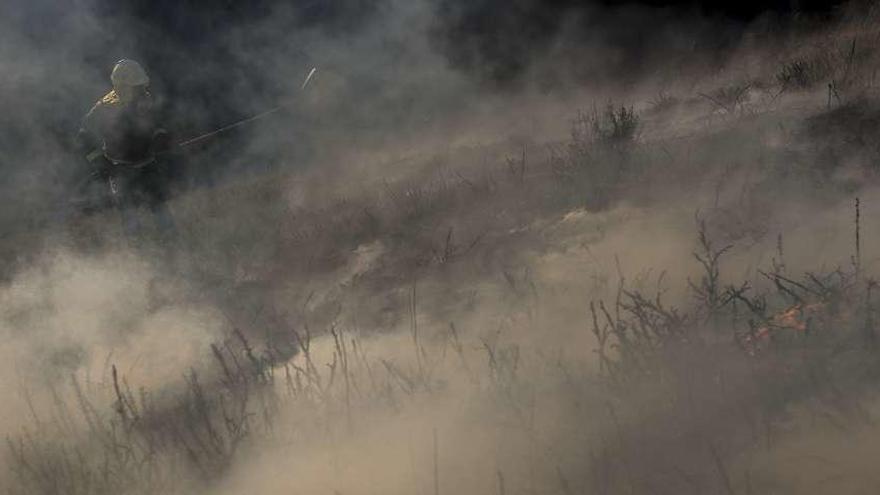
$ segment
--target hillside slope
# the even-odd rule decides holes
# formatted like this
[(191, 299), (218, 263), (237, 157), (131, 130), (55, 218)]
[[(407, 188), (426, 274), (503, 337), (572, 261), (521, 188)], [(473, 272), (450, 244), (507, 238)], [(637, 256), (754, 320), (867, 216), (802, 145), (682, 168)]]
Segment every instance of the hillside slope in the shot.
[(879, 31), (873, 7), (822, 31), (796, 33), (767, 44), (747, 39), (721, 69), (666, 75), (623, 88), (495, 96), (437, 125), (421, 141), (392, 140), (335, 150), (318, 166), (259, 175), (181, 195), (171, 203), (180, 231), (171, 243), (145, 236), (133, 243), (116, 237), (113, 211), (76, 221), (64, 236), (33, 233), (47, 247), (26, 254), (1, 291), (0, 331), (10, 344), (1, 351), (0, 385), (11, 399), (0, 407), (8, 442), (0, 486), (9, 493), (472, 493), (872, 493), (880, 487), (871, 462), (878, 450), (875, 303), (880, 196), (876, 176), (880, 147), (880, 105), (873, 80), (880, 64)]

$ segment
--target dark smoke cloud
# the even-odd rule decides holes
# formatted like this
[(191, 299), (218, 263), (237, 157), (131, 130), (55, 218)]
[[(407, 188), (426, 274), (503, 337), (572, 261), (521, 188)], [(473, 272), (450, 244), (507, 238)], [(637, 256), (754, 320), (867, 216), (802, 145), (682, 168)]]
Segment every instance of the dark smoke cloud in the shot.
[[(471, 75), (493, 83), (507, 83), (517, 80), (528, 68), (547, 55), (561, 32), (565, 32), (567, 45), (578, 49), (557, 62), (573, 68), (579, 80), (586, 81), (594, 78), (597, 70), (617, 81), (622, 76), (637, 77), (653, 69), (645, 60), (669, 60), (667, 53), (656, 53), (656, 49), (681, 52), (714, 50), (728, 48), (736, 43), (749, 22), (762, 15), (772, 17), (794, 11), (815, 16), (829, 14), (838, 2), (800, 1), (780, 0), (768, 2), (715, 2), (647, 0), (639, 1), (518, 0), (514, 1), (478, 0), (470, 2), (445, 1), (437, 3), (437, 17), (432, 35), (436, 45), (447, 57), (453, 66)], [(606, 67), (578, 66), (583, 46), (620, 53), (615, 60), (602, 60)]]

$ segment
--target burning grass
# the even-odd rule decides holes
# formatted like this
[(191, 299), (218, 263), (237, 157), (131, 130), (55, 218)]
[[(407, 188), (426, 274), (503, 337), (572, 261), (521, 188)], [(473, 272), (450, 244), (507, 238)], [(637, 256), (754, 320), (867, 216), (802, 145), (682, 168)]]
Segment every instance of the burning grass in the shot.
[[(712, 218), (699, 217), (694, 256), (702, 274), (689, 283), (691, 301), (677, 306), (665, 300), (665, 273), (658, 276), (653, 292), (620, 278), (611, 298), (590, 301), (580, 325), (595, 338), (593, 348), (526, 344), (519, 332), (540, 332), (541, 289), (524, 274), (508, 273), (508, 286), (526, 319), (494, 331), (424, 324), (418, 285), (409, 290), (408, 335), (371, 336), (336, 321), (318, 333), (308, 325), (283, 329), (277, 342), (295, 349), (255, 348), (238, 329), (212, 348), (213, 366), (187, 373), (176, 390), (147, 390), (129, 382), (114, 366), (102, 381), (84, 383), (78, 376), (56, 391), (52, 412), (34, 412), (32, 426), (7, 440), (11, 493), (233, 493), (247, 477), (250, 456), (273, 451), (291, 458), (291, 474), (273, 470), (265, 474), (311, 490), (328, 481), (335, 491), (357, 493), (368, 486), (391, 493), (427, 490), (473, 493), (533, 488), (539, 492), (735, 493), (776, 489), (781, 481), (752, 463), (755, 452), (786, 443), (793, 411), (814, 416), (814, 427), (856, 430), (869, 426), (868, 392), (877, 373), (872, 290), (877, 286), (860, 268), (858, 249), (849, 265), (796, 278), (785, 274), (780, 255), (762, 276), (764, 284), (735, 283), (723, 277), (725, 257), (737, 246), (715, 244), (709, 234)], [(333, 447), (336, 442), (388, 454), (413, 439), (397, 423), (419, 430), (420, 443), (410, 444), (413, 467), (384, 467), (381, 479), (353, 475), (369, 462)], [(340, 463), (335, 481), (306, 475), (328, 451)], [(490, 461), (461, 464), (456, 456), (491, 455)], [(382, 449), (369, 440), (377, 429), (389, 437)], [(419, 417), (426, 408), (436, 411), (413, 423), (407, 418)]]

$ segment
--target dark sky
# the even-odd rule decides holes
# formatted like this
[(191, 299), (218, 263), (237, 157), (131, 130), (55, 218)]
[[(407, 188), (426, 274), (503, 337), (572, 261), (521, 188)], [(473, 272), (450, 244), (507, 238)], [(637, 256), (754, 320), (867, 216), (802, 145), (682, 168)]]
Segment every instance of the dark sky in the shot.
[[(682, 16), (695, 16), (722, 21), (744, 24), (762, 15), (802, 12), (818, 15), (829, 13), (837, 2), (814, 0), (743, 0), (726, 2), (689, 0), (668, 1), (660, 0), (623, 1), (615, 0), (435, 0), (437, 17), (432, 33), (437, 47), (464, 71), (473, 70), (476, 61), (498, 65), (476, 76), (502, 81), (514, 79), (528, 61), (523, 57), (548, 42), (566, 19), (588, 10), (595, 11), (597, 5), (605, 7), (603, 16), (591, 16), (592, 23), (601, 23), (603, 28), (619, 20), (615, 12), (631, 11), (636, 6), (658, 14), (658, 19), (629, 27), (643, 32), (657, 28), (657, 21)], [(138, 24), (150, 38), (144, 37), (143, 45), (149, 45), (157, 35), (189, 50), (208, 49), (217, 56), (222, 56), (223, 47), (217, 42), (225, 28), (271, 16), (280, 5), (296, 15), (289, 29), (320, 26), (331, 36), (342, 36), (382, 13), (387, 0), (302, 0), (298, 1), (260, 0), (239, 1), (229, 0), (98, 0), (101, 13), (109, 19)], [(164, 55), (157, 50), (144, 49), (146, 56), (160, 62)], [(632, 37), (622, 36), (612, 42), (632, 45)], [(597, 26), (588, 22), (581, 27), (586, 32), (594, 30)]]
[[(742, 20), (751, 20), (757, 16), (770, 11), (782, 13), (796, 11), (818, 13), (828, 13), (835, 5), (841, 3), (831, 0), (765, 0), (715, 1), (683, 0), (676, 1), (660, 0), (644, 0), (633, 2), (625, 2), (614, 0), (608, 0), (601, 3), (608, 5), (620, 5), (630, 3), (660, 7), (667, 6), (682, 9), (695, 9), (707, 14), (721, 15)], [(547, 0), (549, 1), (570, 4), (580, 4), (585, 2), (577, 0)]]

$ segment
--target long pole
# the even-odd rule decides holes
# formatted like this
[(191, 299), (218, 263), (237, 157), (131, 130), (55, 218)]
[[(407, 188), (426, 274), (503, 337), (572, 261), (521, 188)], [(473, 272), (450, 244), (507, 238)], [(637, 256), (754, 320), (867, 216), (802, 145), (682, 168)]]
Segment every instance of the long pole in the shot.
[[(213, 131), (201, 135), (181, 142), (177, 144), (177, 148), (184, 148), (203, 141), (217, 135), (266, 117), (290, 106), (292, 102), (280, 105), (253, 116), (247, 118), (222, 127)], [(312, 67), (300, 88), (300, 91), (305, 90), (311, 80), (316, 72), (316, 68)]]

